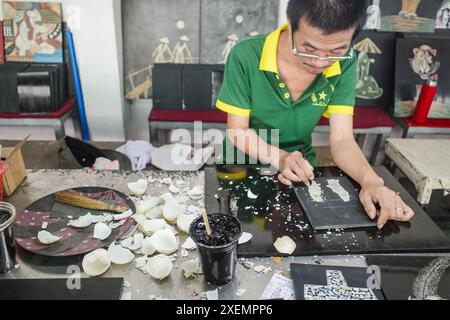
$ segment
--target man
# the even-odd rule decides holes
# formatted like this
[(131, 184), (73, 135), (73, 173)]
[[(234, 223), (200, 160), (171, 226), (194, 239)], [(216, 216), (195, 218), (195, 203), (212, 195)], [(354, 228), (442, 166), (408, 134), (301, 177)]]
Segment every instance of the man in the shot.
[[(288, 23), (268, 35), (263, 35), (243, 40), (234, 47), (227, 60), (223, 85), (216, 106), (228, 114), (227, 140), (250, 158), (272, 165), (279, 170), (278, 180), (287, 185), (301, 181), (308, 183), (313, 177), (313, 166), (317, 166), (314, 151), (311, 146), (311, 133), (322, 115), (330, 118), (330, 130), (329, 143), (334, 162), (345, 172), (361, 185), (360, 200), (369, 217), (373, 219), (378, 215), (378, 229), (382, 228), (388, 220), (407, 221), (415, 215), (396, 193), (384, 186), (384, 182), (373, 170), (354, 140), (352, 122), (353, 109), (355, 101), (356, 57), (352, 47), (353, 40), (365, 22), (366, 3), (360, 0), (290, 0), (287, 9)], [(257, 134), (263, 129), (279, 129), (278, 147)], [(381, 209), (377, 212), (375, 204), (379, 204)]]

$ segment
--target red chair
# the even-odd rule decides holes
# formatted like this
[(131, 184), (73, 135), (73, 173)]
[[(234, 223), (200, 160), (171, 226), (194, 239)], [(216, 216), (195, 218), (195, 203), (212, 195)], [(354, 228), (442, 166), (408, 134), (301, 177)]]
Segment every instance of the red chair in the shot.
[[(179, 110), (157, 109), (152, 109), (148, 119), (151, 139), (155, 137), (160, 144), (166, 142), (165, 131), (179, 128), (190, 129), (194, 129), (194, 121), (202, 121), (202, 129), (206, 129), (215, 128), (225, 130), (227, 123), (227, 114), (219, 110)], [(383, 150), (386, 139), (390, 136), (392, 130), (396, 123), (392, 120), (386, 112), (379, 108), (371, 107), (355, 107), (354, 130), (355, 134), (377, 134), (377, 139), (370, 157), (370, 163), (374, 165), (379, 151)], [(325, 133), (329, 133), (329, 120), (326, 118), (322, 118), (319, 123), (314, 132)]]

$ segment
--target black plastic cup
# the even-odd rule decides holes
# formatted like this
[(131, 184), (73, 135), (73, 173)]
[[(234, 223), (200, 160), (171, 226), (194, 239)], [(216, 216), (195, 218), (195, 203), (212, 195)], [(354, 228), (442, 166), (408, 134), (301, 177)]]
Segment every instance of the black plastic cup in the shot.
[(207, 236), (206, 231), (202, 215), (195, 219), (190, 226), (189, 231), (190, 236), (196, 244), (199, 253), (202, 266), (202, 271), (207, 282), (217, 285), (222, 285), (231, 281), (234, 277), (237, 260), (237, 251), (238, 241), (242, 233), (242, 228), (240, 222), (234, 217), (230, 215), (219, 213), (208, 214), (208, 217), (212, 232), (211, 236)]
[[(14, 261), (15, 255), (15, 246), (14, 242), (13, 233), (12, 223), (14, 222), (16, 215), (15, 207), (8, 203), (4, 202), (0, 202), (0, 274), (6, 273), (12, 270), (15, 265)], [(0, 188), (2, 187), (0, 184)]]

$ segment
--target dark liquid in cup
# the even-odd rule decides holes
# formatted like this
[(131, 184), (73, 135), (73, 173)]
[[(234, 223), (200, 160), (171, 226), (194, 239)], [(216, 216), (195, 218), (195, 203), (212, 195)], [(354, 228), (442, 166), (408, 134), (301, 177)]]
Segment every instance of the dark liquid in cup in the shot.
[(238, 234), (240, 234), (240, 227), (239, 225), (232, 216), (221, 214), (212, 214), (208, 216), (208, 217), (212, 233), (211, 235), (207, 236), (205, 225), (203, 220), (194, 226), (191, 236), (196, 241), (208, 246), (220, 246), (228, 244), (235, 240)]
[(214, 284), (225, 284), (233, 279), (237, 260), (237, 243), (242, 232), (241, 225), (237, 219), (229, 215), (217, 213), (208, 215), (208, 217), (212, 233), (208, 237), (202, 217), (197, 218), (191, 225), (190, 230), (190, 236), (196, 242), (201, 260), (204, 276), (207, 281)]

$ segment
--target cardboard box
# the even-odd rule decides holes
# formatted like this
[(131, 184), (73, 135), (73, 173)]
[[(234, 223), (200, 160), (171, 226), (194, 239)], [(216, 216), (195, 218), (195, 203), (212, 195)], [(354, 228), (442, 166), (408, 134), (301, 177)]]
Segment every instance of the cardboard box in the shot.
[(26, 171), (21, 149), (27, 140), (29, 136), (28, 136), (15, 146), (11, 148), (0, 148), (1, 156), (1, 161), (4, 161), (8, 163), (10, 167), (4, 175), (3, 180), (4, 196), (9, 196), (13, 193), (26, 177)]

